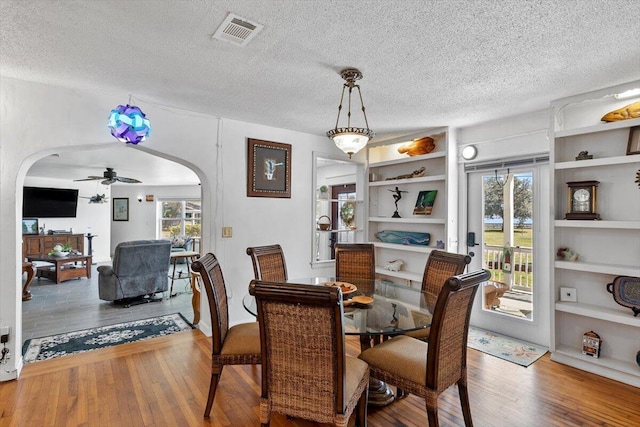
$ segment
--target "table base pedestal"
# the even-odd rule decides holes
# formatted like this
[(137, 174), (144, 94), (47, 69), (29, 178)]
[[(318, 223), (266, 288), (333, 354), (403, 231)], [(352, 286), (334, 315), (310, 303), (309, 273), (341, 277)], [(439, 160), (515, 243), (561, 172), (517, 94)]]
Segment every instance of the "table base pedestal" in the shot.
[(394, 401), (394, 394), (389, 385), (382, 381), (374, 378), (370, 378), (369, 382), (369, 386), (368, 405), (380, 407), (388, 405)]

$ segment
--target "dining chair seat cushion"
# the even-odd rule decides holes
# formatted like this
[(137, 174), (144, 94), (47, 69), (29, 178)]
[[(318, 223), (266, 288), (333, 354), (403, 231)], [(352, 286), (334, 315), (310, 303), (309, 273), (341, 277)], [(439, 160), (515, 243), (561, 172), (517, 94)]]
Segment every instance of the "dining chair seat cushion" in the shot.
[(379, 369), (388, 373), (394, 376), (424, 387), (426, 380), (426, 358), (428, 343), (404, 335), (400, 335), (363, 351), (358, 357), (368, 363), (372, 371), (372, 377), (374, 369)]
[(423, 341), (427, 342), (431, 327), (426, 327), (428, 328), (425, 328), (413, 331), (406, 332), (405, 335)]
[[(366, 374), (366, 378), (368, 378), (368, 364), (362, 360), (351, 356), (346, 356), (346, 364), (345, 368), (346, 374), (346, 382), (345, 395), (351, 397), (355, 395), (356, 390), (357, 390)], [(354, 399), (353, 405), (355, 408), (358, 399)], [(359, 392), (356, 396), (360, 396)]]
[(228, 330), (225, 340), (219, 356), (250, 355), (260, 355), (260, 339), (259, 324), (255, 322), (236, 324)]

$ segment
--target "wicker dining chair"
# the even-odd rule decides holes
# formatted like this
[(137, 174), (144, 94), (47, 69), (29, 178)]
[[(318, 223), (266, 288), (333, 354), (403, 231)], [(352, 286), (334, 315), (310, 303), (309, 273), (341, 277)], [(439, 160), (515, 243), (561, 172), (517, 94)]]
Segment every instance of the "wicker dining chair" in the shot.
[(429, 427), (435, 427), (439, 425), (438, 419), (437, 402), (439, 395), (452, 385), (457, 383), (465, 425), (471, 427), (472, 423), (467, 384), (467, 371), (466, 362), (469, 321), (474, 298), (480, 284), (489, 279), (491, 275), (487, 269), (450, 277), (445, 281), (436, 303), (431, 331), (428, 343), (403, 335), (393, 338), (362, 352), (359, 357), (370, 365), (372, 376), (425, 399)]
[(262, 426), (269, 426), (271, 413), (281, 413), (289, 417), (305, 419), (321, 423), (328, 423), (341, 427), (347, 426), (351, 415), (356, 412), (356, 422), (362, 427), (366, 427), (369, 370), (367, 364), (357, 358), (346, 355), (343, 315), (342, 294), (338, 287), (332, 287), (252, 280), (249, 289), (250, 294), (256, 297), (262, 354), (262, 391), (260, 403), (260, 421)]
[(249, 247), (245, 251), (251, 258), (254, 271), (254, 276), (256, 280), (264, 280), (278, 282), (288, 280), (284, 252), (279, 244), (274, 245)]
[[(422, 291), (427, 293), (426, 300), (435, 301), (444, 283), (449, 277), (462, 274), (472, 258), (468, 255), (460, 254), (437, 250), (432, 250), (428, 258), (423, 275), (422, 284)], [(430, 333), (430, 328), (425, 328), (415, 331), (407, 332), (406, 335), (425, 341), (427, 341)]]
[(206, 292), (210, 309), (212, 334), (212, 362), (210, 386), (204, 417), (209, 418), (219, 380), (224, 366), (229, 365), (260, 364), (261, 358), (259, 330), (258, 322), (244, 323), (229, 327), (228, 303), (226, 289), (221, 267), (214, 254), (208, 253), (190, 265), (196, 273), (199, 273)]
[[(337, 280), (352, 282), (363, 292), (368, 293), (369, 290), (361, 288), (364, 286), (370, 286), (375, 277), (375, 249), (373, 244), (359, 243), (337, 243), (335, 246), (335, 275)], [(369, 292), (373, 292), (372, 288)]]

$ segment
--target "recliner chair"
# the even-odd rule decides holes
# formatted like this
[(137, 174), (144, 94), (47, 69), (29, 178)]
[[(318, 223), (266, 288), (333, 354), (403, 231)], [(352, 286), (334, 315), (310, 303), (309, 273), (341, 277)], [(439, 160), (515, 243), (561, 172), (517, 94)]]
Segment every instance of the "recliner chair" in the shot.
[(114, 301), (128, 306), (133, 304), (154, 301), (153, 299), (142, 297), (159, 292), (164, 292), (168, 290), (168, 273), (170, 261), (171, 245), (170, 240), (138, 240), (119, 243), (115, 249), (112, 266), (101, 266), (97, 268), (99, 275), (99, 299), (107, 301)]

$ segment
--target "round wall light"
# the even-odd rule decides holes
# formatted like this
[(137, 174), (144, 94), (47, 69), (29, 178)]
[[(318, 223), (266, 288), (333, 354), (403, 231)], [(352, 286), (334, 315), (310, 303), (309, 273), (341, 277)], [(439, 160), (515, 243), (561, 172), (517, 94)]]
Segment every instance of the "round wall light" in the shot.
[(462, 157), (466, 160), (470, 160), (474, 159), (477, 155), (477, 148), (473, 145), (468, 145), (462, 149)]

